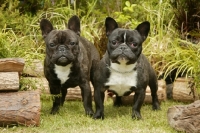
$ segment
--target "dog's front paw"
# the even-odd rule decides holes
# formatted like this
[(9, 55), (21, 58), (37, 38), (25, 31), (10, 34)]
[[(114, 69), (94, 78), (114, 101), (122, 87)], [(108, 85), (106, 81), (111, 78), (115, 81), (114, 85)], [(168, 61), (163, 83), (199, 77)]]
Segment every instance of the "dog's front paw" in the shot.
[(138, 120), (142, 119), (142, 117), (140, 113), (141, 112), (139, 112), (135, 110), (136, 111), (133, 111), (132, 115), (132, 119), (134, 119)]
[(117, 96), (116, 97), (116, 98), (114, 102), (114, 107), (118, 107), (122, 106), (122, 102), (121, 97)]
[(153, 110), (161, 110), (160, 106), (161, 105), (157, 102), (153, 104), (152, 107)]
[(93, 119), (102, 119), (103, 121), (104, 117), (104, 113), (100, 112), (96, 112), (93, 117)]
[(57, 107), (52, 107), (52, 109), (50, 113), (51, 114), (56, 115), (54, 114), (58, 113), (59, 109), (59, 106), (55, 106)]
[(115, 107), (119, 107), (122, 106), (122, 103), (118, 102), (114, 102), (113, 106)]
[(85, 110), (86, 115), (92, 117), (94, 114), (93, 110), (91, 109), (86, 111)]

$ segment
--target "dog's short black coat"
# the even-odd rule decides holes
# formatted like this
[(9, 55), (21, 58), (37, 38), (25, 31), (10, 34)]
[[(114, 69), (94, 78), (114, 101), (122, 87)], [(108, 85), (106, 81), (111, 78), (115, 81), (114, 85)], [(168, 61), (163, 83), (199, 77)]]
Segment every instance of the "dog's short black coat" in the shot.
[(114, 103), (115, 106), (121, 106), (121, 97), (126, 96), (133, 92), (135, 92), (132, 111), (132, 118), (141, 119), (140, 110), (144, 100), (147, 85), (149, 85), (151, 90), (152, 100), (153, 109), (155, 110), (160, 109), (160, 107), (157, 95), (157, 90), (158, 88), (156, 75), (148, 60), (142, 53), (142, 44), (147, 37), (150, 29), (150, 22), (146, 21), (138, 25), (136, 29), (133, 30), (129, 29), (118, 28), (117, 22), (111, 17), (107, 17), (105, 23), (106, 30), (106, 34), (108, 38), (107, 50), (100, 62), (93, 63), (92, 80), (94, 87), (94, 98), (96, 107), (96, 111), (93, 117), (95, 119), (104, 118), (104, 93), (106, 89), (112, 92), (116, 95), (116, 99)]
[(92, 65), (92, 61), (97, 60), (100, 58), (97, 50), (93, 44), (84, 38), (80, 36), (80, 19), (76, 16), (74, 16), (69, 19), (68, 24), (68, 29), (62, 30), (58, 30), (54, 29), (50, 21), (46, 19), (42, 19), (40, 23), (40, 27), (46, 46), (46, 54), (44, 62), (44, 72), (45, 76), (49, 83), (50, 91), (51, 94), (54, 95), (53, 100), (53, 106), (51, 111), (51, 115), (57, 113), (60, 105), (63, 105), (65, 98), (67, 94), (67, 89), (73, 87), (79, 86), (81, 89), (81, 93), (83, 101), (84, 108), (87, 115), (93, 115), (91, 90), (89, 82), (90, 82), (90, 74)]

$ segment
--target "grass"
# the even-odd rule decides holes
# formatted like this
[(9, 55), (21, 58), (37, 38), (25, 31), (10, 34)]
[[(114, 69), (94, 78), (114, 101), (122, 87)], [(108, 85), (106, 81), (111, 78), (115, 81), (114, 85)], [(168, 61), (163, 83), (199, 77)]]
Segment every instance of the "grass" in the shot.
[(65, 102), (64, 106), (60, 108), (59, 114), (55, 115), (49, 115), (50, 109), (52, 104), (48, 98), (42, 98), (41, 101), (42, 108), (41, 111), (40, 126), (38, 127), (12, 126), (14, 127), (6, 128), (0, 127), (0, 132), (5, 133), (63, 133), (100, 133), (98, 132), (105, 133), (122, 133), (126, 132), (137, 133), (179, 133), (169, 126), (167, 119), (167, 111), (170, 106), (182, 104), (182, 103), (171, 101), (166, 101), (161, 103), (162, 111), (153, 111), (150, 104), (146, 104), (142, 106), (141, 113), (143, 117), (143, 120), (134, 120), (131, 118), (132, 108), (131, 106), (125, 106), (117, 108), (113, 107), (111, 98), (105, 102), (105, 120), (93, 120), (92, 118), (85, 116), (82, 104), (80, 101), (69, 101)]

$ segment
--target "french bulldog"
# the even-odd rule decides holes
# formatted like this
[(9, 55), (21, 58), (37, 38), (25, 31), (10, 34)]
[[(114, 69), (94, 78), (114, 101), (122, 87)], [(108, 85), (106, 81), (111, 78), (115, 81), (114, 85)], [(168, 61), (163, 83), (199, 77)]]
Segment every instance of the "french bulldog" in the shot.
[(56, 114), (58, 111), (60, 106), (64, 105), (65, 98), (67, 94), (67, 89), (73, 87), (79, 86), (81, 90), (82, 99), (86, 115), (93, 115), (92, 104), (91, 88), (89, 83), (90, 81), (90, 75), (92, 63), (93, 60), (100, 60), (100, 58), (97, 50), (93, 44), (84, 38), (80, 36), (80, 19), (76, 16), (72, 16), (68, 22), (68, 29), (62, 30), (58, 30), (54, 29), (50, 21), (46, 19), (42, 19), (40, 23), (40, 27), (46, 46), (46, 54), (44, 62), (44, 73), (47, 80), (49, 84), (50, 92), (53, 96), (53, 106), (51, 110), (51, 114)]
[(148, 84), (151, 90), (152, 102), (153, 109), (156, 110), (160, 109), (160, 104), (158, 100), (157, 91), (158, 87), (157, 82), (157, 77), (147, 58), (142, 54), (142, 44), (147, 37), (150, 29), (150, 22), (146, 21), (140, 24), (134, 29), (127, 29), (119, 28), (117, 23), (112, 17), (107, 17), (105, 21), (106, 34), (108, 38), (107, 50), (102, 59), (98, 62), (93, 63), (93, 76), (92, 82), (94, 86), (94, 98), (96, 107), (96, 111), (93, 116), (94, 119), (104, 119), (104, 92), (107, 90), (115, 94), (116, 95), (116, 99), (113, 106), (121, 106), (121, 97), (126, 96), (134, 92), (135, 92), (133, 103), (132, 112), (132, 119), (142, 119), (140, 111), (145, 98), (145, 92)]

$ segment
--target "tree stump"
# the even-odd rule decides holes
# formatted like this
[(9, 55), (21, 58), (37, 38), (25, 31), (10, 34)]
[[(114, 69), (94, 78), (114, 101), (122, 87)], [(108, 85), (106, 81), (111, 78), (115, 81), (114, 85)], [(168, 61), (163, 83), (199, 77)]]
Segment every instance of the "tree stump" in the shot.
[(0, 59), (0, 72), (22, 72), (24, 67), (24, 63), (25, 65), (24, 60), (25, 59), (19, 58), (3, 58), (5, 59)]
[(193, 103), (188, 105), (179, 105), (172, 107), (169, 108), (167, 113), (168, 121), (170, 125), (171, 126), (178, 131), (183, 131), (189, 133), (200, 133), (200, 100), (198, 100)]
[(19, 89), (19, 76), (18, 72), (0, 72), (0, 91), (18, 91)]
[(18, 91), (20, 92), (1, 93), (0, 94), (0, 126), (10, 126), (18, 124), (20, 125), (31, 126), (39, 126), (40, 122), (40, 112), (41, 108), (40, 101), (40, 95), (38, 91)]

